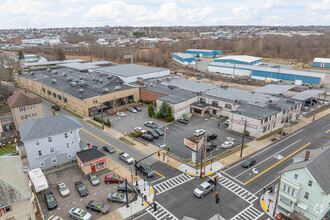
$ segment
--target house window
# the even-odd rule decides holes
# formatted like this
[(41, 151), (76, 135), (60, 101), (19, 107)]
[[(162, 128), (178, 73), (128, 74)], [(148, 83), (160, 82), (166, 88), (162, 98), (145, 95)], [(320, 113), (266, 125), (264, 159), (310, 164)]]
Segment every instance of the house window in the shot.
[(307, 201), (309, 197), (309, 193), (307, 192), (306, 191), (304, 197)]
[(56, 97), (56, 93), (53, 92), (53, 97), (57, 98)]
[(26, 118), (31, 118), (31, 114), (30, 114), (26, 116), (28, 117)]
[(57, 97), (60, 101), (62, 99), (61, 95), (57, 95)]
[(286, 111), (285, 109), (283, 112), (283, 116), (286, 112)]
[(308, 186), (312, 186), (312, 183), (314, 183), (310, 180), (309, 179)]
[(68, 150), (70, 148), (69, 143), (66, 143)]
[(55, 148), (54, 147), (50, 147), (50, 153), (54, 153), (55, 152)]
[(294, 179), (297, 180), (298, 178), (298, 174), (294, 174)]
[(5, 207), (4, 208), (4, 212), (6, 213), (12, 211), (12, 210), (11, 206), (7, 206)]
[(47, 90), (48, 95), (51, 95), (51, 91), (49, 90)]
[(293, 202), (290, 200), (282, 196), (280, 197), (280, 201), (281, 201), (285, 204), (289, 206), (293, 206), (292, 205)]
[(63, 97), (63, 100), (66, 104), (67, 102), (67, 98)]
[(65, 138), (69, 138), (68, 137), (67, 133), (64, 133)]
[(30, 105), (31, 109), (35, 109), (35, 105), (31, 105), (31, 107)]
[(57, 163), (57, 157), (55, 156), (50, 158), (52, 159), (51, 160), (53, 164), (56, 163)]
[(283, 124), (285, 120), (286, 119), (282, 119), (281, 122), (281, 124)]
[(40, 144), (39, 140), (36, 140), (36, 145), (40, 145)]
[(288, 193), (289, 195), (290, 191), (290, 186), (288, 186), (287, 194)]
[(44, 167), (45, 166), (45, 162), (43, 161), (40, 162), (40, 167)]
[(263, 118), (261, 121), (261, 124), (263, 124)]
[(266, 122), (264, 123), (268, 122), (268, 118), (269, 117), (265, 118), (264, 122)]
[(72, 154), (70, 153), (67, 154), (68, 159), (71, 159), (72, 158)]
[(217, 106), (219, 105), (217, 101), (212, 101), (212, 105)]
[(22, 115), (21, 118), (21, 120), (25, 120), (26, 119), (26, 115)]
[(19, 110), (20, 112), (24, 112), (24, 107), (20, 107)]
[(283, 190), (285, 193), (286, 188), (286, 184), (284, 184), (283, 186)]
[(25, 110), (28, 110), (29, 108), (29, 106), (25, 106)]
[(225, 108), (232, 109), (232, 106), (229, 104), (225, 104)]
[(266, 132), (267, 128), (268, 127), (264, 127), (263, 130), (263, 132)]
[(38, 152), (39, 157), (40, 156), (42, 156), (42, 153), (40, 149)]
[(48, 142), (52, 142), (52, 137), (48, 137)]
[(32, 113), (32, 117), (36, 117), (37, 115), (37, 113)]
[(105, 167), (106, 163), (105, 161), (103, 162), (101, 162), (96, 164), (96, 168), (101, 168)]
[(275, 118), (277, 118), (277, 114), (275, 114)]
[(294, 195), (295, 189), (293, 187), (291, 194), (293, 197)]

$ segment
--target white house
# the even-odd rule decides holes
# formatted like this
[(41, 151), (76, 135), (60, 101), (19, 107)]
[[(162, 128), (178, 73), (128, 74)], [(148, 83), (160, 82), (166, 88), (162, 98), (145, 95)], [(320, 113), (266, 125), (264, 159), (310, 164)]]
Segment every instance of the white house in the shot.
[(43, 170), (49, 168), (72, 161), (76, 160), (76, 152), (80, 151), (79, 141), (80, 143), (79, 131), (82, 127), (79, 121), (73, 117), (60, 114), (50, 117), (33, 120), (29, 119), (24, 122), (19, 129), (22, 140), (24, 144), (30, 169), (40, 168)]

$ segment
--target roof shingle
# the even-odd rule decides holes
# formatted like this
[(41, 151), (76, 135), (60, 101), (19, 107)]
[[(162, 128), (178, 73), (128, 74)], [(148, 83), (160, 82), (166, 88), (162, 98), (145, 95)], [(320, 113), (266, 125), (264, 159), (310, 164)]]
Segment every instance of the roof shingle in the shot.
[(35, 97), (30, 94), (26, 92), (21, 91), (17, 91), (16, 93), (8, 98), (8, 103), (11, 108), (15, 108), (24, 106), (37, 104), (42, 103), (42, 99), (39, 97)]

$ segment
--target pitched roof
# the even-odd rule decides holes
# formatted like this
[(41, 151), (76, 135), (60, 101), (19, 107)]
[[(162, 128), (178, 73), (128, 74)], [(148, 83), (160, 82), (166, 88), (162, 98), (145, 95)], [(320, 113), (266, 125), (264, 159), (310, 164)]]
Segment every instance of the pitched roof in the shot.
[(19, 130), (21, 135), (22, 141), (24, 141), (41, 138), (55, 135), (71, 131), (77, 129), (81, 128), (83, 127), (79, 121), (75, 118), (67, 115), (60, 114), (54, 116), (43, 118), (37, 119), (35, 120), (29, 119), (20, 126)]
[(89, 148), (89, 149), (78, 152), (77, 153), (77, 157), (83, 162), (87, 162), (95, 160), (100, 158), (106, 156), (105, 154), (101, 152), (94, 148)]
[[(0, 158), (0, 208), (22, 201), (29, 199), (32, 195), (28, 184), (27, 177), (23, 172), (22, 168), (23, 168), (22, 162), (20, 156), (4, 156)], [(10, 164), (10, 166), (7, 165)]]
[(36, 104), (42, 103), (42, 99), (39, 97), (35, 97), (28, 93), (23, 91), (17, 91), (16, 93), (8, 98), (8, 103), (11, 108), (21, 107), (24, 106)]

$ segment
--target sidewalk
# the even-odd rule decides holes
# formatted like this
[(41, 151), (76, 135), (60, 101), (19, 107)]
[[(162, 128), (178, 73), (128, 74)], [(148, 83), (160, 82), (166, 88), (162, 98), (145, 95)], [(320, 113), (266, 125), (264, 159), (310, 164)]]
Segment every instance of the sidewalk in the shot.
[(261, 195), (260, 200), (260, 205), (266, 214), (272, 218), (273, 218), (274, 211), (276, 199), (278, 187), (276, 186), (275, 185), (275, 189), (273, 193), (271, 194), (267, 191)]

